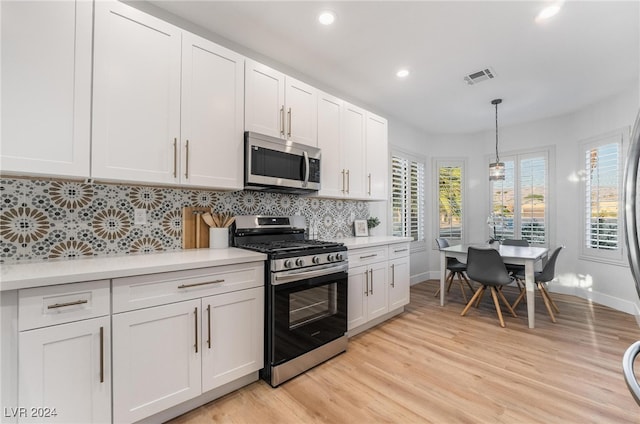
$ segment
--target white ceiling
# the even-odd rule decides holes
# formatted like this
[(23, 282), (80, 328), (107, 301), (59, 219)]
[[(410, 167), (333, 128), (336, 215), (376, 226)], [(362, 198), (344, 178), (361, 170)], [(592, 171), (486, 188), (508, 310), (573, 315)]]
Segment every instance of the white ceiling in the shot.
[[(505, 99), (499, 107), (500, 126), (509, 125), (567, 113), (632, 88), (640, 76), (640, 1), (566, 1), (560, 13), (542, 25), (533, 20), (548, 1), (313, 1), (279, 2), (155, 0), (151, 3), (229, 40), (296, 70), (350, 98), (354, 102), (432, 133), (468, 133), (494, 128), (494, 110), (489, 101), (497, 97)], [(465, 75), (491, 66), (498, 77), (472, 86), (462, 81)], [(323, 9), (332, 9), (338, 16), (331, 28), (319, 25), (317, 15)], [(398, 79), (394, 73), (401, 67), (408, 67), (412, 74), (405, 80)]]

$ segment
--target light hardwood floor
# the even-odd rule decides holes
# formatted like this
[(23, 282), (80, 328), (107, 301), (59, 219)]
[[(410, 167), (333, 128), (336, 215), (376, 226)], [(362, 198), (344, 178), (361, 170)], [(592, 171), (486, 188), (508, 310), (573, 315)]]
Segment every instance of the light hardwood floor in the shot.
[[(506, 328), (500, 328), (490, 296), (485, 296), (478, 310), (473, 307), (465, 317), (459, 316), (464, 304), (458, 287), (452, 287), (446, 306), (441, 308), (436, 297), (437, 281), (428, 281), (411, 287), (411, 302), (402, 315), (350, 339), (348, 351), (287, 382), (275, 389), (259, 381), (175, 419), (172, 424), (220, 423), (435, 423), (640, 423), (640, 408), (633, 400), (624, 383), (621, 361), (625, 349), (633, 342), (640, 339), (640, 330), (634, 317), (572, 296), (552, 294), (561, 311), (555, 324), (551, 323), (539, 294), (536, 300), (536, 329), (527, 328), (525, 305), (517, 308), (518, 318), (505, 314)], [(512, 302), (516, 296), (515, 289), (505, 288), (506, 297)]]

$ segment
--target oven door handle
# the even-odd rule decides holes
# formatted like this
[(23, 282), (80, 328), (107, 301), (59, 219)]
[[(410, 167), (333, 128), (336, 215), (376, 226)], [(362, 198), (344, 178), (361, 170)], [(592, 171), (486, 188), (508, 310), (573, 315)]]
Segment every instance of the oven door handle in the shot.
[(348, 269), (348, 263), (337, 266), (333, 265), (319, 269), (316, 269), (308, 271), (295, 271), (291, 273), (275, 275), (273, 279), (272, 285), (278, 285), (286, 283), (320, 276), (329, 275), (335, 273), (342, 272), (346, 272)]

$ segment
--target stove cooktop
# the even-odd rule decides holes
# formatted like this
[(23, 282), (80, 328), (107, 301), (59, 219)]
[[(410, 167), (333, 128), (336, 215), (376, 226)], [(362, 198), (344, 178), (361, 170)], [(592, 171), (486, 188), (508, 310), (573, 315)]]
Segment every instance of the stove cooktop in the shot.
[(343, 247), (342, 243), (313, 240), (274, 240), (274, 241), (250, 243), (243, 244), (239, 247), (264, 253), (276, 253), (299, 252), (303, 253), (308, 250), (327, 249), (333, 249)]

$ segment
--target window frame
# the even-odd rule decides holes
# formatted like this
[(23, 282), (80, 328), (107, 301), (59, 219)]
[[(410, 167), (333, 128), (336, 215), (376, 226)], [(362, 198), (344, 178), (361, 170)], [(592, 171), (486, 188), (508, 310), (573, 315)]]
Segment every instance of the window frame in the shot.
[[(439, 182), (440, 168), (450, 166), (459, 166), (461, 169), (461, 181), (460, 185), (461, 193), (461, 238), (446, 238), (452, 244), (465, 244), (467, 240), (467, 216), (466, 212), (467, 178), (467, 158), (441, 157), (432, 159), (432, 164), (433, 172), (432, 176), (433, 180), (433, 203), (432, 213), (434, 218), (432, 222), (434, 239), (440, 236), (440, 226), (439, 222), (440, 212), (440, 197)], [(434, 241), (432, 248), (437, 250), (438, 248)]]
[[(426, 157), (422, 155), (406, 150), (400, 148), (392, 147), (389, 151), (389, 202), (388, 213), (389, 231), (393, 235), (393, 158), (398, 157), (409, 161), (409, 163), (414, 162), (421, 163), (424, 168), (424, 178), (422, 190), (422, 201), (420, 205), (422, 215), (423, 239), (413, 240), (410, 243), (411, 252), (414, 252), (426, 249), (427, 227), (426, 200), (427, 196), (426, 189), (428, 183), (427, 162)], [(409, 229), (409, 234), (405, 237), (411, 237)]]
[[(580, 239), (579, 259), (607, 263), (615, 265), (627, 265), (626, 260), (626, 250), (624, 230), (624, 195), (623, 188), (625, 148), (625, 133), (623, 129), (620, 129), (582, 140), (579, 144), (578, 165), (578, 173), (580, 184), (580, 197), (579, 204), (581, 220), (579, 225)], [(617, 230), (618, 248), (608, 250), (588, 247), (586, 242), (587, 214), (587, 210), (586, 206), (587, 198), (586, 188), (587, 182), (587, 172), (585, 168), (585, 155), (587, 151), (597, 147), (608, 145), (609, 144), (618, 144), (617, 177), (618, 214), (617, 219)]]
[[(553, 217), (555, 217), (555, 195), (554, 185), (550, 183), (555, 180), (555, 146), (541, 146), (528, 149), (523, 149), (511, 151), (507, 151), (500, 154), (501, 161), (513, 159), (515, 164), (514, 169), (514, 198), (516, 202), (516, 206), (520, 206), (522, 201), (521, 184), (521, 175), (520, 162), (524, 159), (544, 156), (546, 160), (545, 192), (547, 200), (545, 203), (545, 243), (532, 243), (532, 246), (547, 247), (554, 245), (555, 235), (555, 223)], [(493, 210), (493, 204), (494, 182), (489, 181), (489, 192), (487, 208), (487, 218)], [(514, 234), (514, 237), (521, 237), (521, 212), (516, 219), (514, 213), (514, 226), (518, 223), (518, 234)], [(491, 156), (486, 156), (486, 164), (487, 170), (490, 163), (496, 160)], [(487, 224), (486, 231), (487, 239), (493, 237)]]

